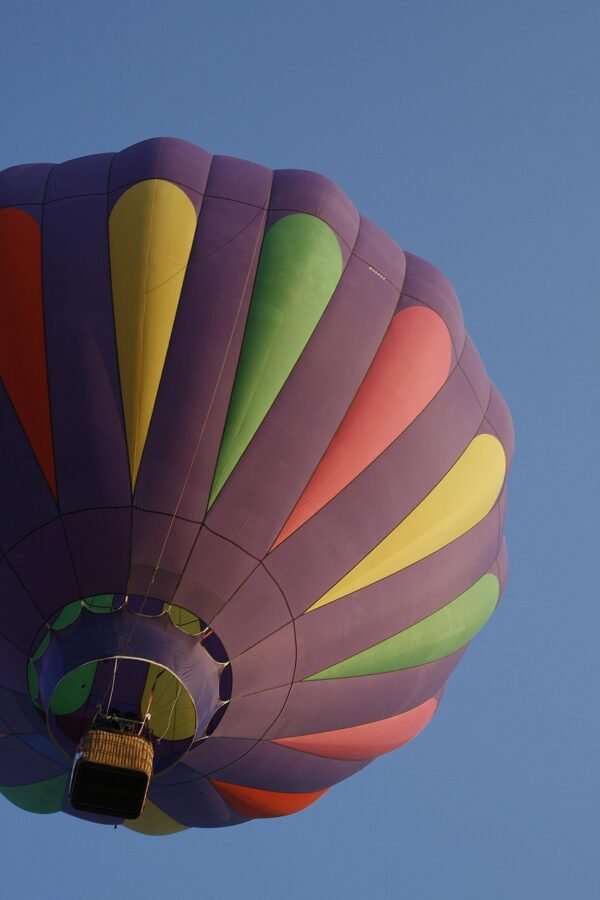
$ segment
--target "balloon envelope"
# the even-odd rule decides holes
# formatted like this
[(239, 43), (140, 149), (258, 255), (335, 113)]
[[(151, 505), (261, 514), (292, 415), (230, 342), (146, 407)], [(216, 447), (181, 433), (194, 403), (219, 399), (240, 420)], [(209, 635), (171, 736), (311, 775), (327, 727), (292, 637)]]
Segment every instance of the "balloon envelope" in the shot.
[(154, 776), (144, 814), (127, 826), (154, 835), (189, 827), (225, 825), (297, 812), (373, 759), (411, 740), (431, 720), (450, 674), (499, 601), (507, 570), (503, 533), (505, 482), (514, 440), (509, 414), (465, 332), (455, 292), (440, 272), (407, 252), (358, 212), (338, 186), (316, 173), (268, 168), (208, 152), (176, 139), (155, 139), (117, 153), (8, 169), (0, 178), (0, 791), (25, 810), (86, 815), (71, 808), (67, 786), (74, 754), (99, 705), (140, 717), (150, 712), (156, 751)]

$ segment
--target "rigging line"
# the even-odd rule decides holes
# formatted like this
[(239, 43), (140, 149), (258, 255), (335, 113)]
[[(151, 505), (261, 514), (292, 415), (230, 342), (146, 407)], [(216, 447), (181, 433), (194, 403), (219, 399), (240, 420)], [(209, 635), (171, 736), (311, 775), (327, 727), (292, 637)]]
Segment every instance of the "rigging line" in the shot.
[(157, 684), (162, 675), (166, 674), (166, 669), (162, 669), (155, 677), (154, 682), (152, 688), (150, 692), (145, 714), (144, 717), (144, 723), (149, 718), (150, 712), (154, 698)]
[[(106, 708), (107, 713), (111, 706), (116, 680), (117, 671), (120, 658), (116, 656), (114, 664), (112, 680), (108, 702)], [(106, 691), (105, 694), (106, 697)]]
[[(187, 487), (205, 431), (207, 423), (213, 407), (227, 361), (246, 295), (251, 276), (253, 272), (258, 250), (262, 244), (263, 233), (261, 230), (257, 235), (243, 288), (240, 294), (240, 298), (215, 385), (210, 400), (186, 475), (173, 513), (150, 581), (144, 596), (140, 609), (141, 615), (159, 570), (168, 542), (170, 535)], [(127, 650), (139, 618), (139, 615), (132, 625), (131, 631), (123, 649), (123, 654)], [(266, 208), (260, 211), (266, 216)]]
[[(139, 614), (133, 623), (123, 650), (123, 655), (127, 651), (136, 627), (157, 576), (173, 527), (195, 464), (202, 440), (221, 382), (235, 333), (240, 317), (258, 251), (262, 244), (264, 233), (262, 230), (257, 234), (243, 287), (240, 293), (240, 298), (217, 378), (194, 449), (179, 496), (158, 556), (157, 561), (141, 605)], [(257, 213), (256, 219), (261, 214), (266, 218), (267, 212), (266, 206)]]
[(169, 730), (171, 722), (181, 691), (183, 683), (179, 682), (176, 694), (170, 712), (168, 720), (167, 725), (163, 733), (156, 739), (159, 743), (165, 736)]
[(162, 561), (170, 535), (187, 487), (212, 408), (214, 404), (228, 358), (246, 294), (250, 278), (253, 271), (258, 247), (262, 244), (262, 234), (258, 234), (256, 239), (246, 277), (234, 319), (217, 378), (194, 451), (183, 485), (179, 494), (175, 510), (171, 518), (167, 532), (148, 588), (144, 598), (144, 603), (154, 582)]

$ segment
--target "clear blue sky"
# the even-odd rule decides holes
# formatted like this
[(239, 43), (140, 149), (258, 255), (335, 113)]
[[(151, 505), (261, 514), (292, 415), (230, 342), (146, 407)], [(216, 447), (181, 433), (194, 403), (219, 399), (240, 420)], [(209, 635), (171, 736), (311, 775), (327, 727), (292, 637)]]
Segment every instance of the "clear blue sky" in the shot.
[(53, 161), (126, 146), (147, 136), (170, 135), (275, 167), (301, 167), (324, 172), (344, 187), (361, 211), (387, 229), (402, 246), (434, 262), (456, 284), (470, 333), (513, 412), (518, 442), (509, 495), (510, 582), (501, 606), (451, 680), (440, 713), (416, 741), (331, 790), (322, 801), (295, 817), (214, 831), (190, 831), (161, 840), (95, 827), (64, 816), (36, 817), (0, 802), (2, 895), (60, 898), (159, 897), (405, 898), (409, 900), (548, 900), (596, 898), (598, 842), (598, 548), (600, 492), (598, 473), (598, 289), (600, 6), (592, 0), (410, 0), (320, 0), (86, 2), (3, 0), (0, 13), (0, 169), (20, 162)]

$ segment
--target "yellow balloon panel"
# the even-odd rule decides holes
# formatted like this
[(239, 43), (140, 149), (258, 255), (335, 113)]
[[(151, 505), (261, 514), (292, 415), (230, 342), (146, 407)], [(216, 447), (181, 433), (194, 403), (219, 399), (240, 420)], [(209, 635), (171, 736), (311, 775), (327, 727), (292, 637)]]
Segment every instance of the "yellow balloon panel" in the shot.
[(187, 826), (181, 824), (173, 819), (165, 813), (157, 806), (149, 800), (147, 800), (143, 811), (139, 819), (123, 821), (123, 825), (129, 829), (145, 835), (158, 836), (162, 836), (186, 830)]
[(119, 365), (132, 484), (135, 484), (154, 406), (196, 228), (197, 216), (193, 204), (184, 191), (173, 183), (158, 179), (151, 179), (132, 186), (117, 201), (110, 215), (109, 226), (111, 273)]
[(475, 437), (451, 469), (419, 505), (378, 545), (345, 576), (307, 610), (312, 611), (400, 571), (437, 551), (465, 533), (483, 519), (492, 508), (501, 490), (506, 470), (506, 460), (503, 448), (498, 439), (490, 434), (482, 434)]
[(156, 664), (150, 664), (143, 693), (141, 709), (151, 711), (150, 727), (157, 738), (172, 741), (187, 740), (192, 738), (195, 733), (197, 724), (196, 712), (192, 698), (182, 683), (173, 673)]

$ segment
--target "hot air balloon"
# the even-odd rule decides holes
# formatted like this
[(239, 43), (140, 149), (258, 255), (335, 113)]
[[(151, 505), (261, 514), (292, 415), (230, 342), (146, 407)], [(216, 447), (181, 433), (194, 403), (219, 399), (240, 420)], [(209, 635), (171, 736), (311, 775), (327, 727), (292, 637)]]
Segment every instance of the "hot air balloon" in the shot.
[(0, 789), (15, 805), (40, 814), (60, 811), (158, 836), (190, 827), (222, 826), (299, 811), (378, 756), (411, 740), (433, 717), (450, 673), (498, 603), (507, 572), (503, 529), (506, 477), (513, 446), (511, 419), (465, 331), (454, 290), (439, 270), (401, 249), (326, 178), (307, 171), (277, 170), (205, 151), (179, 139), (155, 139), (112, 153), (49, 164), (15, 166), (0, 174)]

